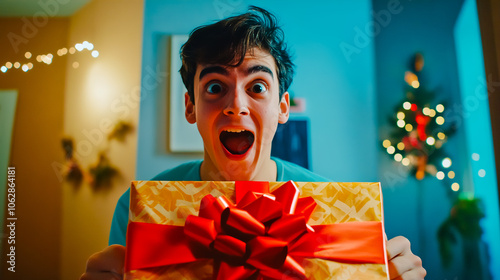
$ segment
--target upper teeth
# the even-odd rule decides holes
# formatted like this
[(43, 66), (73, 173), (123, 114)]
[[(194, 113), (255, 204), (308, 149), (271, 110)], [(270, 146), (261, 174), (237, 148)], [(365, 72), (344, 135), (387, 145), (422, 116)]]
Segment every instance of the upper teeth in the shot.
[(230, 132), (239, 133), (246, 130), (242, 129), (227, 129), (224, 131)]

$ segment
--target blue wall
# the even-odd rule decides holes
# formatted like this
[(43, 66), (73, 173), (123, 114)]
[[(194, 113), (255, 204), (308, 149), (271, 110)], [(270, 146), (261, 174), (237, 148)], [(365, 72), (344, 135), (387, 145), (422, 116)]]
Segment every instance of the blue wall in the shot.
[[(497, 185), (488, 100), (488, 89), (486, 85), (487, 76), (485, 74), (479, 26), (477, 15), (476, 2), (472, 0), (466, 0), (463, 7), (454, 30), (456, 40), (460, 87), (463, 107), (463, 111), (457, 115), (463, 123), (463, 128), (466, 132), (468, 163), (466, 171), (469, 175), (474, 186), (474, 193), (475, 197), (481, 198), (484, 203), (486, 216), (481, 223), (484, 230), (483, 240), (489, 244), (491, 258), (490, 267), (491, 272), (499, 279), (500, 275), (500, 231), (499, 221), (500, 223)], [(479, 160), (471, 160), (471, 155), (476, 152), (479, 156)], [(481, 170), (485, 170), (485, 176), (480, 176)]]
[[(463, 1), (446, 0), (424, 1), (400, 1), (403, 8), (400, 14), (395, 15), (375, 40), (375, 51), (378, 110), (378, 126), (380, 141), (388, 136), (389, 125), (386, 118), (394, 113), (394, 106), (404, 98), (404, 72), (410, 69), (410, 60), (417, 51), (424, 55), (425, 63), (420, 84), (431, 90), (436, 90), (436, 102), (447, 101), (447, 121), (457, 120), (459, 114), (456, 109), (462, 106), (462, 86), (459, 82), (457, 54), (455, 42), (454, 29)], [(460, 243), (455, 247), (453, 252), (455, 261), (449, 269), (442, 268), (436, 235), (439, 225), (448, 217), (453, 199), (450, 189), (451, 182), (459, 183), (462, 191), (473, 192), (475, 187), (471, 179), (470, 168), (471, 163), (467, 140), (470, 133), (463, 125), (458, 125), (458, 130), (443, 147), (453, 160), (452, 168), (457, 175), (453, 181), (444, 183), (434, 178), (429, 178), (422, 181), (407, 177), (401, 165), (394, 162), (383, 152), (379, 152), (379, 177), (384, 190), (387, 235), (403, 234), (411, 240), (414, 252), (422, 257), (424, 266), (428, 271), (428, 279), (463, 279), (463, 266)], [(373, 0), (373, 9), (378, 12), (387, 8), (387, 1), (379, 1)], [(478, 36), (477, 29), (462, 37), (463, 40), (471, 40), (470, 35)], [(471, 59), (481, 59), (481, 55), (476, 48)], [(484, 142), (476, 138), (479, 145), (488, 143), (488, 139)], [(491, 251), (499, 248), (491, 247)], [(494, 240), (489, 238), (488, 243)]]
[[(261, 6), (275, 13), (280, 20), (295, 58), (296, 76), (290, 90), (295, 96), (306, 98), (307, 108), (305, 113), (293, 114), (291, 118), (308, 118), (310, 122), (310, 154), (312, 170), (335, 181), (381, 181), (383, 186), (386, 227), (388, 238), (403, 234), (412, 241), (412, 249), (422, 257), (430, 279), (460, 279), (462, 264), (457, 262), (448, 270), (442, 269), (437, 247), (436, 232), (439, 225), (450, 213), (449, 187), (434, 179), (426, 179), (421, 182), (408, 178), (405, 172), (381, 151), (379, 143), (387, 134), (387, 117), (393, 113), (393, 106), (403, 98), (404, 73), (408, 68), (408, 61), (415, 52), (422, 52), (425, 57), (424, 78), (426, 87), (438, 90), (437, 100), (447, 99), (451, 104), (461, 104), (462, 100), (453, 32), (462, 1), (442, 0), (402, 1), (315, 1), (313, 5), (299, 1), (259, 1), (225, 0), (206, 1), (198, 0), (145, 0), (141, 98), (137, 174), (137, 179), (148, 179), (165, 169), (195, 158), (201, 158), (202, 154), (175, 154), (167, 152), (167, 91), (168, 63), (166, 35), (187, 34), (195, 27), (245, 10), (249, 4)], [(446, 145), (446, 149), (452, 156), (458, 183), (466, 190), (473, 190), (472, 177), (465, 172), (471, 163), (464, 129), (460, 129)], [(391, 18), (384, 18), (380, 11), (388, 11)], [(461, 259), (460, 251), (456, 250), (456, 258)]]
[[(292, 115), (292, 118), (310, 118), (310, 154), (312, 170), (335, 181), (373, 181), (377, 179), (376, 160), (376, 138), (374, 101), (373, 44), (369, 41), (348, 61), (340, 49), (341, 42), (352, 42), (356, 34), (354, 28), (358, 26), (365, 26), (370, 20), (370, 1), (319, 1), (314, 5), (307, 5), (300, 1), (289, 1), (284, 6), (282, 1), (224, 1), (179, 0), (173, 1), (147, 0), (145, 4), (142, 73), (143, 77), (140, 113), (137, 177), (141, 179), (148, 179), (165, 169), (194, 158), (200, 158), (201, 155), (177, 154), (169, 153), (166, 148), (167, 126), (166, 96), (167, 88), (164, 76), (168, 74), (165, 36), (173, 34), (188, 34), (193, 28), (233, 14), (243, 12), (250, 4), (260, 6), (274, 12), (280, 20), (291, 48), (294, 54), (296, 67), (296, 77), (290, 89), (296, 96), (305, 98), (307, 103), (306, 113)], [(158, 72), (160, 77), (157, 83), (151, 76), (153, 70)]]

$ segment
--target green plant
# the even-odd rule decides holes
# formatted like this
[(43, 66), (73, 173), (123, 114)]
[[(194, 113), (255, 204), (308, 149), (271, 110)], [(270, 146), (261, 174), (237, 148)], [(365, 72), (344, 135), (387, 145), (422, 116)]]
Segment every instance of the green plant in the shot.
[(477, 198), (473, 198), (465, 196), (462, 196), (457, 199), (450, 212), (450, 216), (442, 223), (438, 231), (438, 238), (441, 258), (444, 266), (448, 268), (453, 260), (452, 248), (457, 242), (457, 233), (462, 237), (464, 246), (464, 257), (467, 258), (476, 254), (475, 246), (477, 247), (482, 234), (482, 230), (480, 224), (480, 220), (485, 217), (481, 200)]

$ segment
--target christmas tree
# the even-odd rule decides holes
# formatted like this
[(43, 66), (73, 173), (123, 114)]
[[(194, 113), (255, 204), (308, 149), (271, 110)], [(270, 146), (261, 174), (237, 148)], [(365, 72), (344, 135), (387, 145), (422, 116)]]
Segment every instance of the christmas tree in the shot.
[[(382, 144), (388, 154), (397, 162), (409, 168), (411, 174), (420, 180), (427, 176), (434, 176), (440, 180), (448, 179), (452, 181), (456, 177), (452, 167), (452, 160), (445, 152), (443, 148), (448, 138), (454, 131), (454, 125), (446, 122), (445, 117), (445, 102), (435, 102), (435, 92), (427, 89), (421, 79), (421, 75), (424, 64), (423, 56), (417, 53), (412, 61), (411, 69), (405, 72), (404, 78), (405, 84), (404, 89), (406, 97), (395, 107), (394, 114), (388, 119), (391, 126), (388, 139), (383, 140)], [(455, 191), (459, 191), (459, 183), (453, 182), (450, 187)]]
[[(407, 167), (412, 175), (420, 181), (427, 176), (433, 176), (442, 181), (454, 191), (450, 198), (454, 201), (449, 216), (440, 226), (437, 233), (441, 258), (447, 268), (453, 260), (452, 248), (457, 242), (457, 236), (461, 236), (464, 255), (464, 275), (474, 275), (482, 279), (480, 251), (479, 247), (482, 231), (479, 225), (480, 221), (484, 216), (484, 212), (481, 200), (474, 198), (473, 194), (459, 192), (460, 186), (455, 179), (455, 173), (452, 166), (452, 160), (443, 149), (448, 139), (456, 130), (455, 125), (445, 120), (446, 102), (435, 102), (435, 92), (427, 89), (422, 74), (425, 59), (418, 52), (411, 61), (410, 70), (406, 71), (404, 77), (405, 84), (404, 89), (406, 95), (404, 99), (395, 106), (394, 113), (389, 119), (391, 126), (388, 139), (383, 140), (382, 144), (389, 156), (395, 161)], [(424, 206), (420, 205), (419, 214)]]

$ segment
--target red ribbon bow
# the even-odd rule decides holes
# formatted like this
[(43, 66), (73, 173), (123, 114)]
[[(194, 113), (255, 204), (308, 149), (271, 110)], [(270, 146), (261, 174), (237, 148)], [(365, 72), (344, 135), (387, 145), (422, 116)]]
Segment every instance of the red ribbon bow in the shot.
[(211, 195), (206, 196), (201, 200), (199, 216), (190, 215), (187, 219), (184, 227), (133, 222), (128, 223), (127, 244), (126, 271), (191, 262), (201, 259), (212, 258), (216, 259), (214, 279), (246, 279), (254, 276), (260, 279), (306, 279), (305, 272), (299, 262), (304, 258), (318, 258), (350, 263), (385, 263), (382, 226), (380, 222), (354, 222), (338, 224), (310, 226), (307, 223), (317, 204), (312, 197), (299, 198), (299, 190), (291, 180), (269, 194), (269, 182), (237, 182), (235, 187), (236, 195), (236, 206), (224, 197), (215, 198)]

